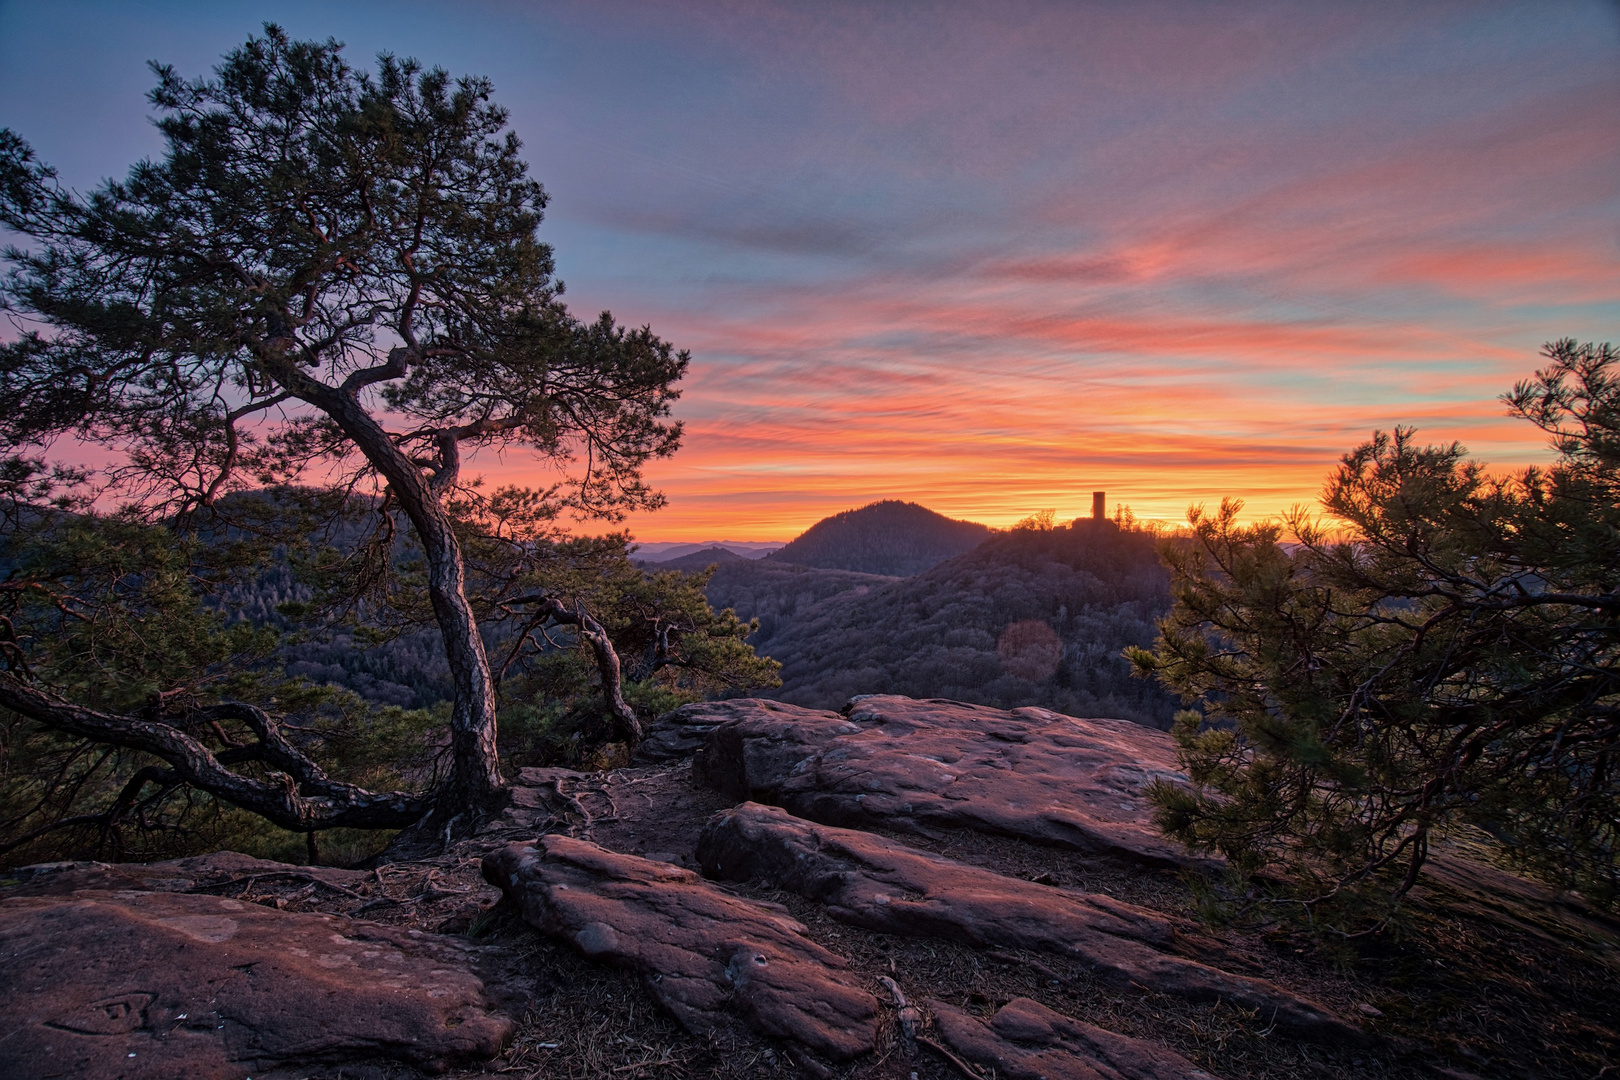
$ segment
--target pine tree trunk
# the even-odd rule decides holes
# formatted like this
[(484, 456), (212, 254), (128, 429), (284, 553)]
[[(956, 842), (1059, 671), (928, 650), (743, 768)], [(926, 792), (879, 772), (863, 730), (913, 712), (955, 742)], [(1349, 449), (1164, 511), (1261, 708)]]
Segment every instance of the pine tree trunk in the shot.
[(496, 741), (496, 700), (491, 670), (473, 609), (466, 595), (464, 558), (449, 519), (429, 481), (418, 466), (410, 461), (353, 394), (306, 380), (291, 389), (329, 415), (386, 480), (391, 491), (412, 524), (423, 549), (428, 569), (428, 590), (443, 642), (454, 688), (451, 727), (453, 773), (441, 807), (446, 819), (465, 814), (474, 819), (496, 802), (505, 785), (499, 771)]
[(453, 774), (450, 800), (456, 813), (483, 808), (504, 785), (499, 772), (496, 741), (496, 702), (491, 671), (476, 618), (465, 592), (465, 570), (460, 548), (448, 521), (431, 493), (415, 507), (396, 489), (395, 493), (415, 526), (428, 563), (429, 593), (443, 640), (454, 687), (451, 727)]

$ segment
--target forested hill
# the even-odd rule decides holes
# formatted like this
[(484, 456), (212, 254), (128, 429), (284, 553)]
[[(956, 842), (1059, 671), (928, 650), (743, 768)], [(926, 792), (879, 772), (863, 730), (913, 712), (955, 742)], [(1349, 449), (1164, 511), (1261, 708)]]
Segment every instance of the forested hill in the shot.
[(825, 518), (787, 545), (764, 558), (802, 566), (899, 576), (916, 574), (976, 547), (992, 534), (992, 530), (981, 524), (950, 519), (917, 504), (888, 499)]
[[(1148, 535), (1082, 520), (1076, 527), (995, 533), (976, 548), (909, 577), (802, 566), (771, 558), (747, 559), (713, 549), (646, 569), (699, 571), (718, 564), (706, 591), (712, 605), (761, 622), (750, 642), (758, 652), (783, 662), (783, 687), (770, 695), (798, 704), (838, 708), (853, 694), (879, 692), (950, 698), (1002, 707), (1040, 705), (1073, 715), (1112, 716), (1165, 727), (1176, 705), (1157, 684), (1131, 678), (1120, 653), (1127, 644), (1151, 645), (1155, 619), (1168, 608), (1167, 578)], [(378, 702), (424, 708), (450, 696), (449, 676), (436, 630), (429, 627), (381, 644), (362, 644), (345, 632), (290, 642), (280, 653), (290, 673), (344, 686)], [(256, 622), (276, 622), (276, 604), (309, 598), (283, 562), (264, 569), (255, 583), (218, 598), (222, 611)], [(1053, 637), (1044, 644), (1036, 637), (1002, 642), (1009, 626), (1020, 623), (1048, 627)], [(332, 540), (343, 547), (358, 538), (343, 535)], [(958, 524), (916, 508), (936, 521)]]
[(716, 546), (660, 562), (641, 562), (642, 567), (650, 571), (659, 571), (678, 570), (690, 572), (704, 570), (710, 565), (737, 562), (747, 562), (751, 560), (726, 548)]
[[(757, 651), (783, 662), (783, 687), (770, 695), (797, 704), (837, 709), (854, 693), (898, 693), (921, 698), (942, 697), (1003, 707), (1039, 705), (1072, 715), (1117, 717), (1166, 728), (1178, 705), (1155, 683), (1133, 678), (1120, 654), (1126, 645), (1151, 645), (1157, 618), (1168, 609), (1168, 577), (1147, 534), (1084, 521), (1073, 527), (1008, 532), (916, 576), (896, 580), (816, 569), (784, 574), (767, 561), (721, 565), (706, 591), (714, 607), (731, 606), (743, 617), (760, 616), (762, 629), (751, 640)], [(1053, 632), (1043, 644), (1041, 626)]]
[(719, 563), (704, 593), (715, 609), (730, 607), (745, 619), (758, 618), (760, 630), (748, 640), (760, 654), (766, 653), (762, 642), (772, 640), (786, 632), (788, 626), (828, 599), (843, 594), (861, 598), (902, 578), (779, 563), (763, 558)]

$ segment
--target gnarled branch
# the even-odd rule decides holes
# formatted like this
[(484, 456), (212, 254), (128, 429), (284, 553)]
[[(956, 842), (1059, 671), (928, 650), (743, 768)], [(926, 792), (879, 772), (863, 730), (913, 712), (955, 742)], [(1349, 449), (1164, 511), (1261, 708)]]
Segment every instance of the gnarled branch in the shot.
[(601, 679), (604, 703), (613, 721), (613, 735), (633, 747), (639, 743), (643, 734), (641, 722), (623, 698), (621, 662), (608, 634), (599, 622), (587, 613), (581, 604), (571, 609), (555, 597), (539, 594), (508, 601), (507, 607), (528, 604), (536, 605), (535, 615), (521, 636), (526, 636), (545, 618), (576, 627), (592, 651)]
[[(248, 723), (259, 737), (258, 744), (232, 748), (216, 755), (205, 745), (173, 725), (132, 715), (107, 713), (77, 705), (5, 673), (0, 673), (0, 705), (50, 728), (94, 741), (148, 753), (164, 761), (179, 779), (226, 802), (261, 815), (282, 828), (304, 832), (335, 827), (390, 828), (408, 826), (425, 815), (434, 803), (434, 793), (374, 792), (329, 778), (314, 762), (287, 741), (272, 717), (253, 706), (233, 702), (200, 710), (199, 720), (239, 719)], [(257, 759), (276, 771), (263, 780), (233, 772), (228, 765)]]

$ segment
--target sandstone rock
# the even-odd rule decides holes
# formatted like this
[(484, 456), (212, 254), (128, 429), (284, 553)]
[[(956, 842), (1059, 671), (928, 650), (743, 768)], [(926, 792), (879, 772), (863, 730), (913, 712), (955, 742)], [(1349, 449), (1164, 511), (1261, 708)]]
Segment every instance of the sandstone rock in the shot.
[(1101, 935), (1170, 947), (1176, 934), (1172, 921), (1159, 913), (1098, 894), (1085, 894), (1017, 879), (925, 852), (867, 832), (817, 824), (794, 816), (780, 808), (747, 802), (715, 815), (700, 835), (696, 854), (705, 875), (722, 880), (768, 879), (775, 885), (823, 903), (835, 917), (885, 932), (940, 934), (982, 945), (1064, 950), (1075, 940)]
[(1119, 986), (1136, 986), (1197, 1001), (1220, 1000), (1257, 1011), (1280, 1028), (1313, 1038), (1356, 1039), (1359, 1030), (1324, 1009), (1267, 981), (1236, 974), (1162, 951), (1175, 945), (1174, 923), (1163, 915), (1101, 895), (1080, 893), (1010, 878), (862, 832), (816, 824), (792, 816), (779, 808), (746, 803), (715, 815), (700, 837), (696, 854), (706, 875), (726, 879), (759, 878), (823, 904), (834, 918), (880, 932), (942, 938), (982, 946), (1019, 948), (1075, 957), (1105, 981)]
[[(733, 701), (698, 702), (682, 706), (657, 718), (636, 750), (636, 759), (643, 762), (660, 763), (689, 757), (702, 748), (710, 732), (723, 723), (761, 713), (779, 712), (789, 716), (815, 711), (764, 699), (744, 699)], [(824, 716), (839, 718), (836, 713), (819, 713)]]
[(367, 872), (330, 867), (304, 866), (268, 861), (227, 850), (205, 855), (148, 863), (59, 862), (25, 866), (6, 872), (0, 883), (8, 896), (62, 895), (80, 890), (180, 892), (238, 879), (267, 880), (277, 878), (295, 878), (351, 891), (367, 879)]
[(767, 802), (766, 793), (777, 794), (790, 777), (800, 777), (817, 757), (841, 737), (861, 736), (866, 729), (839, 714), (764, 701), (746, 699), (695, 705), (722, 705), (725, 709), (702, 712), (689, 705), (688, 727), (701, 718), (711, 719), (717, 714), (728, 718), (723, 722), (710, 724), (701, 749), (694, 755), (693, 768), (697, 780), (736, 799), (757, 798)]
[(140, 1080), (237, 1080), (260, 1069), (384, 1058), (432, 1071), (494, 1057), (514, 1030), (509, 1018), (490, 1012), (483, 985), (468, 969), (472, 948), (449, 939), (331, 916), (291, 914), (234, 900), (202, 895), (84, 891), (62, 896), (12, 897), (0, 902), (0, 1016), (7, 1018), (0, 1042), (0, 1076)]
[(549, 831), (553, 826), (573, 823), (581, 818), (581, 813), (570, 806), (571, 793), (581, 783), (589, 779), (589, 775), (569, 769), (553, 767), (537, 768), (520, 768), (517, 780), (508, 789), (509, 801), (493, 828), (498, 829), (520, 829), (530, 834)]
[(699, 1034), (723, 1025), (733, 1012), (767, 1035), (790, 1040), (828, 1058), (844, 1060), (872, 1050), (876, 1039), (878, 1010), (875, 999), (858, 985), (842, 958), (808, 940), (804, 929), (781, 909), (743, 900), (677, 866), (605, 850), (589, 842), (552, 834), (530, 844), (512, 844), (485, 857), (484, 876), (508, 894), (531, 925), (590, 956), (641, 972), (652, 994), (689, 1030)]
[(1194, 861), (1185, 850), (1162, 837), (1153, 825), (1144, 790), (1154, 779), (1183, 782), (1168, 734), (1119, 720), (1071, 718), (1033, 707), (1006, 711), (956, 702), (878, 695), (852, 699), (847, 716), (752, 699), (690, 705), (660, 720), (654, 734), (671, 746), (685, 744), (706, 728), (702, 749), (693, 760), (697, 777), (734, 797), (778, 804), (809, 820), (850, 827), (879, 826), (923, 832), (940, 826), (975, 830), (1160, 865), (1185, 865)]
[(943, 1040), (966, 1061), (994, 1070), (994, 1075), (1007, 1080), (1214, 1080), (1213, 1076), (1172, 1051), (1074, 1020), (1026, 998), (1009, 1001), (987, 1025), (963, 1011), (939, 1001), (929, 1002)]

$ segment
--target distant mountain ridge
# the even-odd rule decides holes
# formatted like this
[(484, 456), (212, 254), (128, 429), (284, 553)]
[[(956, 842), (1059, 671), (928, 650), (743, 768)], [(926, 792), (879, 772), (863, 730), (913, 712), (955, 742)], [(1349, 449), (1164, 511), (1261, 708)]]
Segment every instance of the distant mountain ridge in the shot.
[(912, 502), (885, 500), (825, 518), (785, 546), (764, 557), (768, 560), (822, 569), (833, 569), (890, 576), (908, 576), (922, 572), (946, 560), (973, 550), (995, 531), (981, 524), (951, 519)]
[(745, 559), (757, 559), (783, 546), (782, 542), (713, 540), (701, 542), (663, 542), (637, 543), (631, 557), (636, 561), (649, 564), (662, 563), (719, 547)]
[(673, 570), (688, 572), (697, 572), (705, 570), (708, 566), (736, 562), (751, 562), (757, 560), (737, 553), (726, 547), (714, 546), (674, 558), (651, 562), (643, 562), (644, 568), (659, 572)]
[[(711, 604), (760, 621), (760, 631), (750, 640), (758, 652), (783, 662), (782, 688), (764, 695), (815, 708), (836, 708), (854, 694), (897, 693), (919, 698), (941, 697), (1005, 708), (1035, 704), (1074, 716), (1111, 716), (1165, 729), (1176, 711), (1176, 700), (1154, 681), (1134, 678), (1120, 652), (1128, 645), (1151, 646), (1159, 618), (1169, 607), (1168, 579), (1151, 535), (1086, 520), (1049, 530), (1013, 530), (917, 575), (892, 577), (795, 566), (768, 559), (722, 563), (705, 590)], [(1056, 654), (1037, 672), (1010, 653), (1008, 635), (1017, 625), (1047, 635)]]

